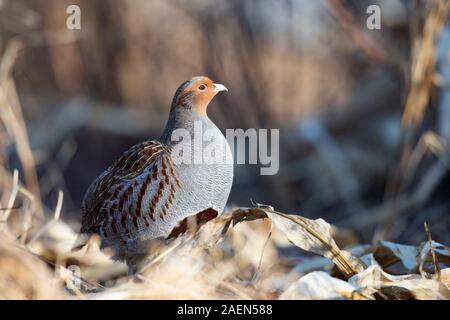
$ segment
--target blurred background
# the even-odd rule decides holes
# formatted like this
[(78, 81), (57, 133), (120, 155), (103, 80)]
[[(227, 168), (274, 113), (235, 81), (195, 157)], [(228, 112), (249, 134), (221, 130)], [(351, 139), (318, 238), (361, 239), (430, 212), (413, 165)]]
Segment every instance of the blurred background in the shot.
[[(42, 207), (54, 209), (59, 189), (65, 193), (61, 218), (77, 229), (80, 222), (79, 209), (83, 195), (92, 180), (128, 148), (139, 141), (158, 138), (164, 127), (175, 89), (185, 80), (197, 75), (206, 75), (229, 88), (230, 94), (218, 96), (209, 108), (209, 115), (220, 128), (280, 128), (280, 172), (273, 176), (261, 176), (258, 165), (235, 166), (235, 178), (229, 206), (250, 206), (252, 201), (272, 205), (278, 210), (314, 218), (321, 217), (348, 230), (361, 242), (384, 239), (417, 244), (426, 239), (422, 222), (427, 221), (437, 242), (450, 242), (450, 176), (448, 172), (450, 132), (449, 66), (450, 30), (444, 8), (448, 1), (357, 0), (232, 0), (224, 1), (200, 0), (0, 0), (0, 133), (1, 197), (4, 208), (8, 203), (13, 169), (18, 169), (20, 179), (35, 198), (42, 198)], [(366, 7), (375, 3), (381, 7), (381, 30), (368, 30)], [(66, 7), (76, 3), (81, 9), (81, 30), (68, 30)], [(11, 214), (19, 216), (20, 208)]]

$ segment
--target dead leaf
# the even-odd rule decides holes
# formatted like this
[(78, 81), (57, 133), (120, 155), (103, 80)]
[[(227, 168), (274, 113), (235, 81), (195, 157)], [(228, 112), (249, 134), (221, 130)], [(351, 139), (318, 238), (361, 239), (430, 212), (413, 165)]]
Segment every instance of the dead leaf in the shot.
[(272, 208), (267, 206), (259, 206), (251, 208), (240, 208), (227, 215), (222, 215), (208, 222), (197, 232), (193, 241), (191, 241), (191, 245), (206, 247), (213, 245), (220, 241), (227, 232), (230, 227), (242, 222), (269, 218), (274, 226), (285, 234), (289, 241), (300, 248), (323, 256), (333, 261), (342, 274), (348, 279), (355, 274), (364, 270), (365, 266), (361, 261), (350, 253), (340, 250), (333, 239), (330, 225), (322, 219), (313, 220), (297, 215), (290, 215), (272, 210)]
[(386, 286), (381, 288), (380, 288), (374, 295), (377, 300), (416, 300), (416, 299), (412, 292), (405, 288), (396, 286)]
[[(450, 262), (450, 248), (444, 245), (434, 241), (432, 241), (432, 246), (437, 258), (440, 262)], [(426, 257), (431, 258), (431, 253), (430, 255), (431, 250), (429, 242), (425, 242), (421, 245), (420, 250), (420, 255)]]
[(302, 277), (292, 284), (280, 295), (279, 299), (284, 300), (298, 300), (339, 299), (343, 299), (354, 296), (356, 291), (355, 287), (345, 281), (331, 277), (328, 273), (321, 271), (314, 271)]
[[(436, 299), (441, 300), (446, 299), (450, 299), (450, 290), (444, 285), (438, 281), (424, 278), (420, 275), (412, 274), (397, 276), (391, 275), (383, 271), (380, 266), (375, 264), (371, 266), (362, 272), (349, 279), (349, 283), (358, 288), (367, 294), (373, 295), (383, 293), (386, 287), (400, 287), (406, 289), (413, 295), (415, 299), (424, 300)], [(399, 294), (404, 295), (406, 291), (404, 290), (396, 289)], [(396, 291), (390, 290), (391, 299), (395, 298), (393, 295)]]
[(331, 235), (331, 226), (322, 219), (313, 220), (295, 215), (289, 215), (274, 211), (266, 211), (275, 227), (283, 231), (289, 240), (301, 249), (322, 255), (332, 260), (345, 277), (349, 278), (353, 275), (364, 270), (365, 266), (360, 260), (349, 253), (345, 253), (339, 249)]
[[(378, 241), (377, 245), (374, 250), (373, 255), (376, 260), (381, 266), (384, 269), (391, 267), (390, 270), (391, 273), (400, 274), (411, 272), (416, 270), (417, 264), (417, 257), (419, 254), (419, 250), (417, 247), (413, 246), (398, 244), (392, 242), (386, 241)], [(402, 266), (398, 266), (397, 262), (401, 262)]]

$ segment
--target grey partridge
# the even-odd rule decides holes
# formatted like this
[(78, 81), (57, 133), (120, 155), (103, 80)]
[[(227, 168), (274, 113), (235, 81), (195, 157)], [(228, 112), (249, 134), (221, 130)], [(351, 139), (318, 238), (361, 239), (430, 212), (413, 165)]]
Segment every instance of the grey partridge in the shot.
[[(233, 163), (229, 161), (218, 161), (211, 163), (188, 161), (180, 161), (182, 154), (178, 150), (190, 150), (194, 156), (212, 143), (215, 150), (224, 150), (222, 160), (232, 159), (230, 148), (224, 136), (207, 115), (207, 106), (217, 93), (226, 89), (224, 85), (214, 83), (208, 77), (195, 77), (183, 83), (177, 90), (173, 99), (168, 120), (162, 136), (157, 140), (142, 142), (130, 148), (92, 183), (85, 194), (82, 205), (82, 234), (99, 234), (103, 247), (112, 247), (115, 253), (114, 259), (127, 261), (128, 265), (138, 263), (146, 253), (149, 241), (153, 239), (171, 237), (185, 227), (187, 217), (194, 216), (206, 221), (222, 213), (229, 195), (233, 178)], [(190, 135), (192, 139), (173, 139), (174, 133), (180, 130)], [(208, 132), (216, 137), (211, 141), (202, 141), (201, 135)], [(200, 128), (201, 132), (194, 132)]]

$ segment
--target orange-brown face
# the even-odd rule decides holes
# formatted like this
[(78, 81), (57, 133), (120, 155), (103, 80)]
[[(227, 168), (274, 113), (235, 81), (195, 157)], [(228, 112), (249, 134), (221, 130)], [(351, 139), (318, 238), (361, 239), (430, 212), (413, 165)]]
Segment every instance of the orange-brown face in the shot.
[(208, 105), (217, 93), (221, 91), (227, 91), (226, 87), (220, 84), (216, 84), (210, 79), (206, 77), (195, 77), (188, 82), (184, 84), (180, 87), (181, 91), (178, 98), (176, 97), (177, 102), (177, 106), (181, 107), (185, 107), (190, 106), (196, 112), (200, 115), (206, 116), (206, 112)]

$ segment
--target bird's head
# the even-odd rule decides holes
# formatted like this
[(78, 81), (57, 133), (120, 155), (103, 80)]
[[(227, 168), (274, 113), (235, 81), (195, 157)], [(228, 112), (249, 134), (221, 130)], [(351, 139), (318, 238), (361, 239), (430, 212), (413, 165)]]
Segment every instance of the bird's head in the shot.
[(208, 105), (217, 93), (221, 91), (229, 91), (224, 85), (215, 83), (207, 77), (199, 76), (186, 81), (178, 88), (174, 96), (172, 104), (172, 109), (181, 108), (190, 110), (202, 116), (206, 116), (206, 112)]

